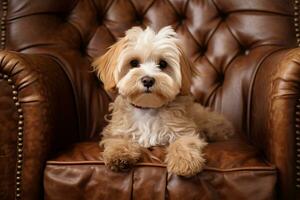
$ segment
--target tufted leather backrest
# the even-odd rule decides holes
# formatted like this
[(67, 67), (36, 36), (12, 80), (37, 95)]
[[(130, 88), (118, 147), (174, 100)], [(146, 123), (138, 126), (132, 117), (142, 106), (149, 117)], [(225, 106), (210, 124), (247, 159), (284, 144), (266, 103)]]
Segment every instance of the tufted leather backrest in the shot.
[(193, 79), (192, 91), (198, 101), (226, 114), (240, 132), (247, 132), (249, 121), (252, 82), (255, 78), (255, 74), (266, 57), (280, 49), (293, 47), (297, 46), (293, 24), (293, 6), (291, 1), (281, 0), (42, 0), (9, 0), (5, 24), (6, 31), (5, 42), (2, 47), (10, 50), (14, 50), (26, 53), (45, 53), (51, 55), (65, 66), (64, 70), (73, 84), (75, 98), (77, 102), (80, 132), (87, 137), (91, 137), (101, 129), (102, 121), (99, 119), (103, 116), (100, 111), (105, 105), (105, 101), (99, 93), (103, 93), (94, 75), (91, 71), (90, 62), (96, 56), (101, 55), (128, 29), (133, 26), (149, 26), (157, 30), (166, 25), (172, 25), (181, 38), (186, 53), (194, 64), (196, 73)]

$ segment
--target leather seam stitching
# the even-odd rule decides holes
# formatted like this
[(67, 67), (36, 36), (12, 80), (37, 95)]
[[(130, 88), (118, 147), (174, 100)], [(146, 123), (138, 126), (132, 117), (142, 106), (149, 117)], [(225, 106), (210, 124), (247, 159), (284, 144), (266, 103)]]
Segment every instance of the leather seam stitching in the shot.
[[(276, 167), (273, 165), (269, 165), (271, 166), (259, 167), (241, 167), (224, 169), (212, 167), (204, 167), (203, 169), (206, 171), (216, 171), (223, 172), (242, 171), (276, 171)], [(70, 162), (66, 161), (47, 161), (47, 167), (52, 166), (70, 166), (79, 165), (83, 166), (98, 165), (103, 166), (105, 165), (103, 161), (77, 161), (79, 162), (74, 161)], [(164, 164), (157, 164), (143, 163), (139, 163), (134, 166), (136, 167), (141, 167), (145, 166), (152, 167), (161, 167), (165, 168), (167, 166)]]

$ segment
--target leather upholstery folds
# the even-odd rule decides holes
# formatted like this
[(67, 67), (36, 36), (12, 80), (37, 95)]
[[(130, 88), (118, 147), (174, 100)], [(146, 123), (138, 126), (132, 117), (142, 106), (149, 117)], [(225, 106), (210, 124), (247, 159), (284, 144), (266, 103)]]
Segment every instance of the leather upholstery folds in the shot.
[(12, 90), (10, 85), (5, 81), (0, 81), (0, 125), (0, 153), (0, 199), (13, 199), (15, 194), (16, 161), (21, 159), (17, 155), (17, 133), (24, 131), (23, 141), (22, 180), (22, 194), (25, 199), (41, 199), (41, 188), (36, 185), (41, 184), (43, 178), (42, 174), (46, 158), (66, 145), (76, 141), (76, 136), (78, 139), (75, 104), (72, 97), (71, 86), (68, 81), (62, 70), (56, 62), (48, 56), (38, 55), (25, 55), (1, 51), (0, 54), (1, 72), (8, 74), (18, 89), (18, 96), (23, 112), (23, 130), (18, 130), (18, 126), (19, 121), (16, 108), (12, 96)]
[(101, 155), (101, 151), (97, 143), (92, 142), (88, 143), (82, 143), (74, 145), (64, 153), (55, 159), (48, 161), (44, 176), (45, 194), (46, 199), (53, 200), (57, 200), (70, 199), (74, 200), (89, 199), (108, 199), (150, 199), (160, 200), (167, 199), (243, 199), (253, 199), (254, 195), (256, 199), (273, 199), (275, 195), (274, 187), (276, 182), (276, 171), (275, 167), (264, 160), (256, 149), (239, 140), (233, 140), (231, 141), (214, 143), (209, 145), (205, 150), (207, 161), (207, 166), (202, 173), (190, 178), (185, 178), (170, 174), (166, 172), (164, 161), (164, 152), (162, 148), (158, 147), (144, 150), (143, 160), (138, 165), (128, 172), (121, 173), (112, 171), (105, 167)]
[[(297, 179), (295, 174), (299, 174), (297, 171), (299, 160), (299, 150), (296, 150), (296, 144), (299, 145), (299, 141), (300, 139), (298, 134), (299, 126), (299, 117), (296, 116), (299, 111), (299, 95), (300, 79), (298, 78), (300, 74), (300, 67), (299, 62), (300, 54), (300, 50), (298, 47), (297, 49), (278, 51), (271, 56), (264, 63), (257, 75), (253, 90), (253, 96), (252, 107), (251, 138), (261, 150), (263, 148), (270, 162), (275, 163), (279, 171), (278, 176), (281, 188), (285, 191), (289, 191), (296, 183)], [(285, 197), (287, 199), (300, 198), (300, 194), (296, 192), (296, 197), (292, 196), (294, 194), (291, 193)], [(266, 134), (257, 134), (262, 132)], [(271, 82), (273, 84), (267, 84)]]
[[(199, 101), (227, 115), (239, 130), (246, 131), (248, 96), (251, 78), (262, 61), (276, 49), (296, 46), (293, 22), (293, 5), (283, 0), (272, 1), (268, 0), (211, 0), (207, 1), (197, 0), (186, 0), (182, 1), (170, 0), (152, 0), (148, 1), (134, 0), (67, 0), (63, 1), (55, 0), (25, 0), (16, 4), (12, 3), (8, 10), (7, 37), (6, 48), (27, 53), (47, 53), (59, 59), (63, 64), (64, 69), (72, 83), (78, 107), (80, 132), (85, 138), (94, 136), (101, 130), (102, 122), (98, 118), (102, 109), (101, 98), (94, 75), (91, 73), (90, 60), (96, 56), (103, 54), (125, 31), (133, 26), (151, 26), (157, 30), (165, 25), (171, 25), (175, 28), (181, 39), (186, 53), (194, 63), (196, 70), (199, 74), (195, 76), (192, 91)], [(200, 78), (200, 73), (208, 75)]]
[[(160, 198), (178, 199), (184, 192), (201, 199), (246, 199), (254, 194), (259, 199), (270, 199), (275, 196), (282, 199), (291, 199), (300, 198), (300, 178), (297, 189), (296, 168), (297, 161), (296, 144), (297, 138), (295, 134), (300, 125), (297, 116), (299, 104), (299, 64), (300, 50), (296, 48), (297, 44), (294, 23), (293, 0), (39, 0), (2, 0), (0, 8), (1, 24), (1, 46), (5, 43), (4, 50), (0, 52), (0, 73), (7, 74), (18, 88), (18, 94), (24, 113), (23, 163), (20, 192), (23, 199), (41, 199), (45, 192), (46, 199), (66, 198), (73, 193), (77, 194), (84, 189), (84, 194), (91, 199), (104, 193), (106, 186), (115, 196), (120, 191), (128, 191), (124, 197), (142, 197), (145, 193), (142, 188), (152, 188), (153, 194)], [(125, 31), (133, 26), (151, 27), (157, 30), (166, 25), (172, 25), (180, 37), (184, 50), (195, 66), (195, 73), (191, 90), (197, 101), (222, 113), (232, 121), (239, 135), (245, 142), (230, 141), (225, 144), (212, 144), (207, 149), (208, 168), (197, 177), (187, 180), (166, 174), (165, 168), (161, 161), (147, 159), (130, 172), (118, 174), (107, 171), (101, 160), (97, 159), (98, 150), (95, 143), (79, 143), (98, 140), (108, 108), (109, 99), (92, 70), (91, 62), (95, 57), (103, 54)], [(17, 134), (17, 111), (12, 98), (12, 90), (8, 83), (0, 78), (0, 199), (14, 199), (16, 195)], [(60, 150), (68, 147), (75, 142), (79, 144), (67, 151)], [(229, 172), (237, 167), (239, 171)], [(58, 196), (54, 190), (64, 195)], [(151, 182), (146, 181), (153, 178)]]

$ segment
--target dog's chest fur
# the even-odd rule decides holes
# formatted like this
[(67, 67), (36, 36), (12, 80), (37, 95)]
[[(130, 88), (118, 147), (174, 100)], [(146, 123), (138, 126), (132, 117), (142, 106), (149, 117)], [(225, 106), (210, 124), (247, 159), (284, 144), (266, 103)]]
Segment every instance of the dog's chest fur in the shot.
[(190, 115), (188, 115), (187, 107), (194, 103), (190, 97), (179, 97), (167, 106), (157, 109), (143, 109), (137, 108), (131, 105), (122, 97), (118, 96), (112, 106), (113, 109), (111, 119), (108, 126), (103, 131), (104, 138), (106, 134), (117, 136), (130, 138), (138, 143), (142, 146), (147, 147), (161, 145), (166, 145), (173, 141), (178, 137), (185, 135), (192, 135), (197, 134), (197, 127), (194, 121)]

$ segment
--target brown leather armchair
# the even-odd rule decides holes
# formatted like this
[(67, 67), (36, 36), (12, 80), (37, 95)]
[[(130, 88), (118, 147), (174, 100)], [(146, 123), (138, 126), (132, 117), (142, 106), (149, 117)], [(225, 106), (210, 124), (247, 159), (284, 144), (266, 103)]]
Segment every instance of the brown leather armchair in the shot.
[[(299, 19), (299, 1), (277, 0), (105, 0), (2, 0), (0, 7), (1, 24), (0, 81), (0, 199), (73, 199), (234, 199), (300, 199), (300, 51), (297, 47), (300, 42)], [(211, 143), (206, 149), (207, 167), (198, 175), (191, 178), (182, 178), (167, 173), (163, 161), (164, 156), (163, 149), (157, 147), (145, 150), (143, 160), (135, 167), (127, 173), (112, 172), (105, 167), (101, 159), (101, 151), (97, 144), (101, 130), (105, 124), (103, 118), (107, 110), (109, 99), (90, 67), (93, 58), (100, 55), (132, 26), (150, 26), (157, 30), (165, 25), (173, 25), (184, 44), (185, 50), (194, 64), (196, 72), (191, 89), (198, 102), (223, 113), (233, 122), (238, 133), (237, 138), (224, 142)]]

